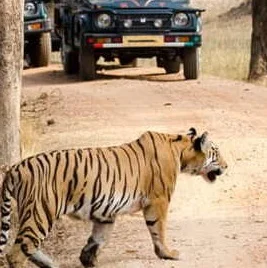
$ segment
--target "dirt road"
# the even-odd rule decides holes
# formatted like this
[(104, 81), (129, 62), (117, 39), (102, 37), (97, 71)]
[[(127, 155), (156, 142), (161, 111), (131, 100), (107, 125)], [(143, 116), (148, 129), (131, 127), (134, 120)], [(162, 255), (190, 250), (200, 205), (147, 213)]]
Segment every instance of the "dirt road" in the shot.
[[(183, 133), (193, 126), (201, 132), (208, 130), (212, 138), (221, 148), (229, 165), (227, 173), (219, 179), (216, 184), (210, 185), (199, 177), (179, 176), (176, 191), (173, 197), (168, 220), (167, 235), (168, 245), (180, 251), (180, 261), (159, 261), (153, 253), (152, 244), (141, 214), (119, 218), (115, 230), (109, 243), (99, 257), (99, 267), (134, 268), (161, 267), (202, 268), (260, 268), (267, 267), (267, 109), (267, 88), (260, 87), (242, 82), (229, 81), (211, 77), (203, 77), (197, 81), (184, 81), (180, 75), (163, 75), (162, 69), (148, 68), (101, 70), (98, 80), (91, 82), (79, 82), (77, 77), (65, 77), (60, 66), (54, 65), (49, 68), (24, 70), (23, 97), (25, 101), (24, 112), (29, 116), (39, 112), (39, 121), (43, 129), (32, 142), (36, 151), (69, 147), (113, 145), (131, 141), (147, 130), (175, 133)], [(81, 268), (78, 258), (80, 251), (89, 235), (90, 226), (82, 222), (66, 219), (60, 221), (44, 245), (45, 251), (54, 257), (62, 268)], [(39, 101), (43, 108), (31, 104)], [(27, 110), (30, 104), (35, 107)]]

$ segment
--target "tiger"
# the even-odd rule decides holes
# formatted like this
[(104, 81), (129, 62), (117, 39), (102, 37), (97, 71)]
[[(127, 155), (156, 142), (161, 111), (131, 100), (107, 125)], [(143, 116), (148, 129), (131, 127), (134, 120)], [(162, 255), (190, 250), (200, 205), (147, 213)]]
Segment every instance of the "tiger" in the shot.
[(208, 137), (208, 131), (198, 136), (195, 128), (191, 128), (187, 134), (166, 134), (148, 131), (144, 133), (137, 139), (131, 142), (116, 146), (75, 149), (66, 149), (43, 152), (22, 160), (5, 171), (2, 176), (0, 253), (3, 253), (4, 248), (7, 243), (10, 226), (11, 202), (12, 198), (16, 199), (19, 224), (19, 229), (13, 246), (7, 255), (7, 260), (11, 268), (26, 267), (26, 263), (30, 261), (38, 267), (54, 268), (58, 266), (46, 255), (40, 249), (41, 243), (47, 236), (57, 219), (64, 214), (74, 216), (92, 222), (92, 231), (86, 244), (80, 252), (80, 261), (84, 267), (95, 267), (99, 251), (107, 241), (112, 231), (117, 215), (142, 211), (146, 224), (151, 236), (155, 253), (159, 258), (175, 260), (179, 258), (179, 252), (175, 250), (170, 250), (165, 242), (165, 229), (169, 204), (176, 185), (176, 181), (178, 173), (185, 173), (193, 175), (200, 175), (209, 182), (215, 182), (217, 177), (225, 172), (227, 165), (218, 148)]

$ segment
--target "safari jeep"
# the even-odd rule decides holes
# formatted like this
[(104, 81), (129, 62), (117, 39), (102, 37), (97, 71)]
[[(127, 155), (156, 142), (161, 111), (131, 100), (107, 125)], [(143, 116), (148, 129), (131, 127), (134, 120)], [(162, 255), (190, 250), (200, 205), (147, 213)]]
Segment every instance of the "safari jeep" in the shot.
[(30, 66), (37, 67), (47, 66), (49, 64), (51, 55), (51, 32), (52, 28), (50, 19), (48, 18), (48, 14), (44, 2), (48, 2), (50, 1), (34, 0), (25, 0), (24, 13), (24, 54)]
[(82, 80), (92, 80), (96, 78), (96, 64), (99, 58), (103, 57), (105, 61), (111, 61), (117, 57), (122, 65), (129, 64), (137, 58), (147, 58), (156, 57), (158, 67), (164, 68), (167, 73), (176, 73), (180, 71), (181, 63), (183, 66), (185, 79), (197, 79), (199, 75), (199, 48), (201, 45), (201, 12), (205, 10), (189, 7), (189, 0), (64, 0), (59, 1), (55, 11), (55, 23), (56, 31), (60, 34), (62, 42), (61, 47), (62, 61), (64, 69), (67, 74), (79, 73)]

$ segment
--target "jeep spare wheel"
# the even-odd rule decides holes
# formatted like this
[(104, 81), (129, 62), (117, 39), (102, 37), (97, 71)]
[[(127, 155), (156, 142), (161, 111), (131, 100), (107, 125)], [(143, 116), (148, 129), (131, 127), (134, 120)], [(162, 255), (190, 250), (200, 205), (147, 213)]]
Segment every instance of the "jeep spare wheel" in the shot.
[(50, 32), (41, 33), (41, 34), (35, 38), (31, 40), (29, 54), (31, 64), (35, 67), (41, 67), (48, 66), (50, 62), (51, 56), (51, 36)]

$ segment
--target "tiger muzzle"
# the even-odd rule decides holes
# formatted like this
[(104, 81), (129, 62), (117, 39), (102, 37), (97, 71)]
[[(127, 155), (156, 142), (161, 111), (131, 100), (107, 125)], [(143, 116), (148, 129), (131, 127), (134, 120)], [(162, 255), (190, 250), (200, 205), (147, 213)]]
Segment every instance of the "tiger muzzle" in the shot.
[(215, 182), (218, 175), (219, 176), (223, 174), (223, 171), (220, 169), (216, 169), (218, 170), (213, 170), (207, 173), (207, 177), (210, 181), (211, 182)]

